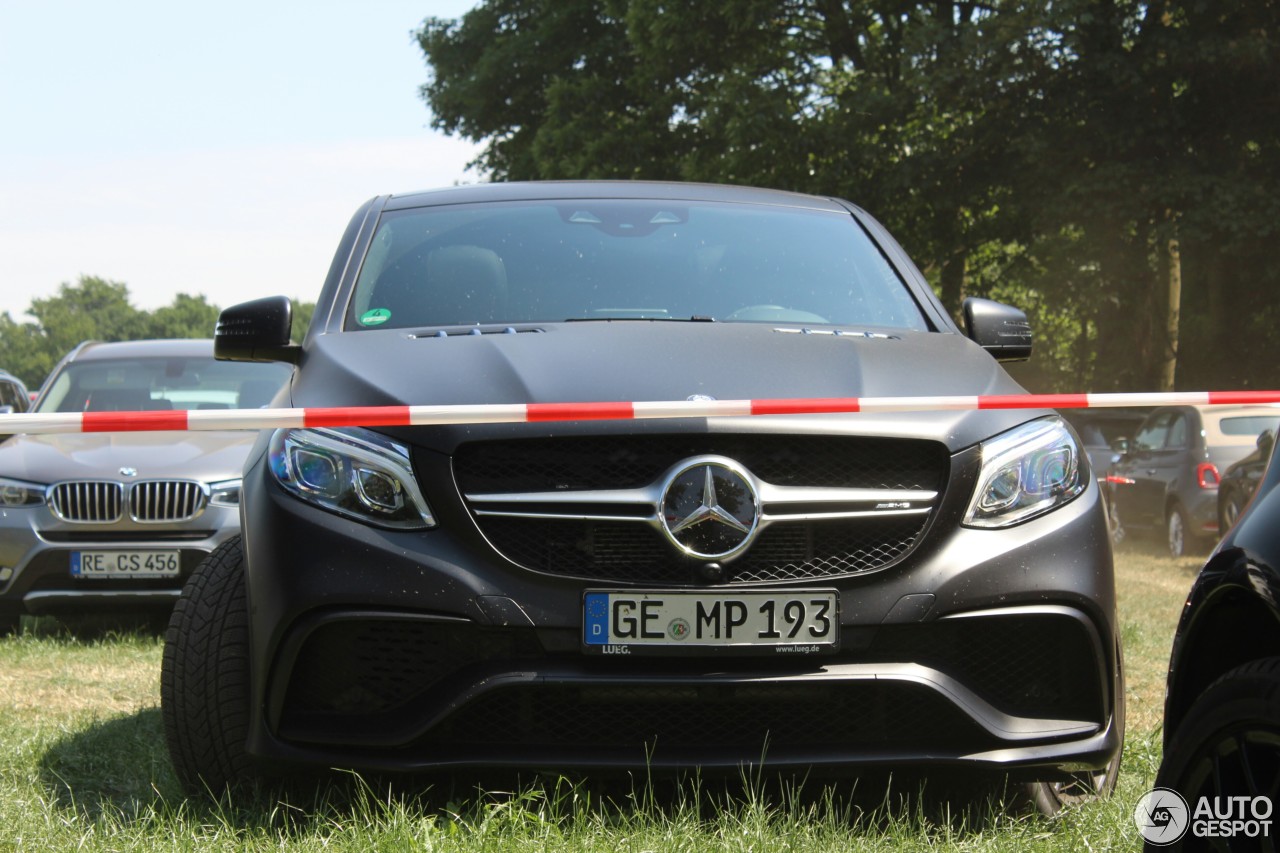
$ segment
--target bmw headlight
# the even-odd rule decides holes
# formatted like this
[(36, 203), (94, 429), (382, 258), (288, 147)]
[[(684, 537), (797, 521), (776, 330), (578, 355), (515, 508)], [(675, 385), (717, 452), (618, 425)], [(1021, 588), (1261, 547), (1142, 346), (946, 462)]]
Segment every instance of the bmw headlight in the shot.
[(1007, 527), (1045, 513), (1072, 500), (1084, 490), (1087, 482), (1080, 469), (1080, 451), (1074, 438), (1060, 418), (1052, 417), (1027, 423), (987, 441), (982, 444), (982, 469), (978, 485), (964, 520), (966, 526), (984, 528)]
[(38, 484), (6, 478), (0, 478), (0, 507), (18, 507), (44, 505), (47, 486)]
[(407, 448), (377, 433), (363, 429), (278, 429), (272, 436), (269, 456), (270, 468), (277, 481), (288, 491), (300, 499), (342, 515), (379, 526), (403, 529), (422, 529), (434, 526), (434, 519), (413, 475)]

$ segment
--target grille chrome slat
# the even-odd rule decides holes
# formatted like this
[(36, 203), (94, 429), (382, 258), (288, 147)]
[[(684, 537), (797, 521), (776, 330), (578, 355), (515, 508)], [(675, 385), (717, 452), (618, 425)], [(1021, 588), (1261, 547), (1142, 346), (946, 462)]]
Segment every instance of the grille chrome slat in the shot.
[(130, 518), (139, 523), (156, 523), (185, 521), (196, 517), (203, 509), (208, 496), (208, 488), (203, 484), (195, 481), (177, 480), (154, 480), (135, 483), (130, 487)]
[(55, 515), (63, 521), (82, 523), (105, 524), (113, 523), (121, 518), (123, 505), (123, 486), (119, 483), (108, 481), (73, 481), (55, 484), (50, 491), (50, 506)]

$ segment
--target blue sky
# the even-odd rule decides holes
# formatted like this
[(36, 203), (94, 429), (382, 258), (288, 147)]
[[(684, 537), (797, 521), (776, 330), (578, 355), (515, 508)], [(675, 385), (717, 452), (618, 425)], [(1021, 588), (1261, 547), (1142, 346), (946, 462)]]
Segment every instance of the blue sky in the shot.
[(135, 306), (150, 309), (169, 303), (178, 292), (202, 294), (220, 306), (276, 293), (312, 300), (318, 293), (338, 238), (355, 208), (376, 194), (480, 181), (464, 167), (478, 152), (475, 146), (430, 130), (430, 113), (416, 90), (427, 80), (427, 67), (410, 33), (427, 17), (458, 18), (477, 0), (395, 0), (288, 2), (228, 0), (211, 5), (152, 0), (0, 0), (0, 308), (19, 320), (33, 297), (45, 297), (84, 273), (127, 283)]

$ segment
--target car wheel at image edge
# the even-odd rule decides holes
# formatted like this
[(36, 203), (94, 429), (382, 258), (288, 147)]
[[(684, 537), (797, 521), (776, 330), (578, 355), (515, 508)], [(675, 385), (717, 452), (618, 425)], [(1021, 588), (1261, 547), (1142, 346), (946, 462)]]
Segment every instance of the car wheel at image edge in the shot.
[(1177, 560), (1193, 552), (1193, 540), (1188, 530), (1188, 525), (1185, 513), (1179, 505), (1175, 504), (1169, 508), (1166, 522), (1168, 554)]
[(1169, 741), (1154, 785), (1178, 791), (1190, 804), (1201, 798), (1273, 795), (1280, 778), (1280, 656), (1251, 662), (1230, 671), (1211, 685), (1192, 706)]
[(166, 633), (161, 682), (161, 702), (166, 740), (176, 775), (184, 791), (191, 796), (205, 791), (217, 796), (224, 790), (254, 779), (254, 764), (245, 751), (248, 719), (248, 623), (241, 540), (238, 535), (220, 546), (199, 565), (185, 585), (175, 607)]
[(1219, 515), (1219, 530), (1225, 534), (1235, 523), (1243, 508), (1241, 498), (1232, 490), (1222, 500)]

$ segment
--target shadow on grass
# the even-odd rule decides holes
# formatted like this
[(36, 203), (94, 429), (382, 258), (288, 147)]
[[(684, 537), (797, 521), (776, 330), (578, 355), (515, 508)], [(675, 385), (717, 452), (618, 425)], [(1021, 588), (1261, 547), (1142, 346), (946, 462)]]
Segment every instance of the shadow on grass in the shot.
[(39, 760), (40, 781), (56, 805), (91, 818), (107, 813), (133, 819), (158, 807), (166, 800), (172, 801), (181, 799), (165, 750), (160, 709), (148, 708), (131, 715), (93, 724), (54, 743)]
[(473, 832), (492, 827), (497, 814), (513, 833), (525, 824), (571, 830), (576, 827), (696, 827), (698, 832), (723, 830), (727, 822), (763, 818), (779, 828), (821, 825), (833, 831), (891, 835), (944, 833), (949, 837), (983, 833), (1014, 819), (994, 798), (996, 787), (975, 785), (973, 779), (940, 779), (863, 777), (856, 783), (755, 776), (642, 780), (577, 778), (553, 775), (527, 777), (429, 776), (364, 777), (343, 772), (221, 796), (184, 797), (169, 765), (160, 710), (154, 708), (89, 726), (54, 743), (39, 760), (40, 780), (54, 806), (89, 821), (105, 818), (118, 825), (211, 823), (251, 833), (262, 829), (302, 838), (353, 822), (372, 827), (410, 822)]

